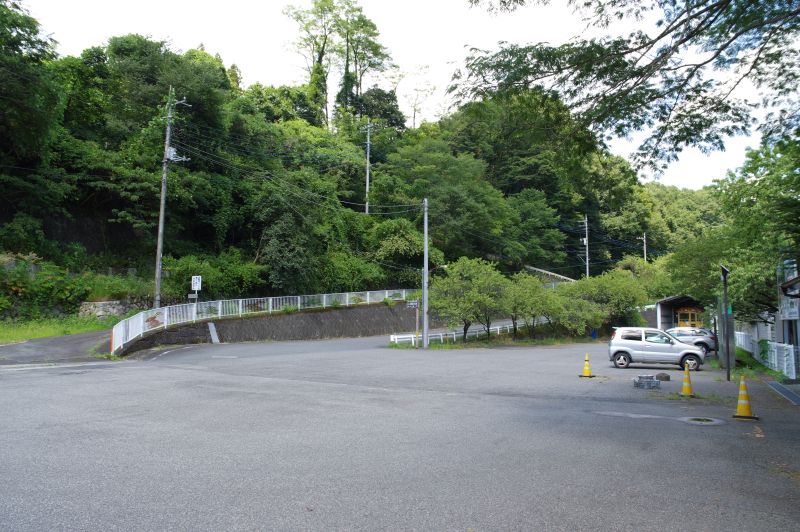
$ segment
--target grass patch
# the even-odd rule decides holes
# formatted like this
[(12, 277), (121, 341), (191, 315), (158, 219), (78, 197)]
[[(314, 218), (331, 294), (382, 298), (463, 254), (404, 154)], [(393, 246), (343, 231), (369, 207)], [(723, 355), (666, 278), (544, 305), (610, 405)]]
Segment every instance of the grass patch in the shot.
[(60, 318), (49, 318), (26, 321), (0, 321), (0, 344), (8, 344), (38, 338), (76, 334), (111, 329), (122, 317), (109, 317), (102, 319), (95, 317), (88, 317), (68, 316)]
[(732, 397), (722, 396), (715, 394), (702, 395), (697, 393), (692, 397), (681, 396), (679, 392), (671, 392), (664, 394), (657, 394), (659, 393), (650, 394), (655, 398), (673, 401), (682, 400), (688, 401), (695, 400), (702, 400), (715, 403), (722, 405), (729, 406), (735, 405), (738, 399), (737, 397)]
[[(765, 377), (776, 380), (780, 380), (785, 377), (782, 373), (771, 369), (757, 361), (749, 352), (739, 347), (736, 347), (736, 366), (731, 369), (731, 376), (737, 379), (744, 375), (746, 379), (757, 379), (761, 380)], [(717, 369), (723, 369), (718, 359), (714, 358), (707, 361), (710, 367)]]
[[(443, 343), (437, 338), (431, 338), (429, 348), (434, 350), (488, 348), (549, 346), (558, 345), (564, 345), (580, 343), (602, 343), (602, 341), (593, 339), (590, 337), (545, 337), (539, 338), (519, 337), (515, 340), (511, 334), (492, 335), (491, 340), (484, 338), (471, 338), (464, 342), (459, 336), (454, 344), (451, 338)], [(410, 343), (403, 343), (401, 344), (389, 344), (389, 348), (400, 349), (414, 349), (415, 347)]]

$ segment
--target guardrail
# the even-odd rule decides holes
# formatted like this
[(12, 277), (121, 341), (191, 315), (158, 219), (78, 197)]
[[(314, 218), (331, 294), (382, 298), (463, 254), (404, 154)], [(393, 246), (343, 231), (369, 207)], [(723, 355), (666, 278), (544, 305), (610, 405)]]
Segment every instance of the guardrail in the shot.
[(781, 372), (787, 377), (791, 379), (797, 379), (800, 372), (800, 350), (795, 346), (769, 341), (767, 341), (767, 352), (762, 354), (758, 340), (752, 334), (741, 332), (735, 332), (735, 345), (751, 353), (754, 359), (773, 370)]
[(227, 317), (261, 314), (318, 308), (332, 308), (381, 302), (388, 299), (396, 301), (406, 300), (407, 294), (415, 293), (416, 289), (395, 289), (387, 290), (307, 295), (208, 301), (162, 307), (143, 311), (116, 324), (112, 330), (111, 351), (115, 354), (134, 341), (153, 331), (163, 330), (174, 325), (212, 320)]
[[(449, 342), (451, 337), (453, 343), (458, 342), (457, 338), (463, 339), (463, 332), (453, 331), (447, 331), (449, 332), (429, 333), (429, 342), (437, 339), (442, 343)], [(413, 347), (420, 343), (422, 339), (421, 335), (409, 334), (396, 334), (390, 336), (390, 343), (396, 344), (409, 342)], [(467, 331), (467, 339), (480, 337), (482, 335), (486, 337), (487, 333), (485, 329), (476, 329)], [(513, 325), (506, 325), (502, 326), (492, 327), (488, 330), (495, 334), (502, 332), (509, 332), (513, 331)]]

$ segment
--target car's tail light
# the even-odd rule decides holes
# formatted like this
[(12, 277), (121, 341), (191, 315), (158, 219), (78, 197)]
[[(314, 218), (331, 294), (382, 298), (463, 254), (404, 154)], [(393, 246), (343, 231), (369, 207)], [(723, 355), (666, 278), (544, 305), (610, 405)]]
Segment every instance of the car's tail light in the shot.
[(612, 329), (611, 333), (610, 340), (613, 340), (615, 337), (617, 331), (615, 330), (617, 329)]

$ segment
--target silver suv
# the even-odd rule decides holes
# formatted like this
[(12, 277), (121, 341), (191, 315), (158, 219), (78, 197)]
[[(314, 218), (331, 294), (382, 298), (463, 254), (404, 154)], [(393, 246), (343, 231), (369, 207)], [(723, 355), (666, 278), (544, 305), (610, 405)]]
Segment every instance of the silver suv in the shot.
[(693, 327), (674, 327), (665, 331), (682, 342), (692, 344), (703, 350), (704, 354), (717, 349), (715, 336), (707, 330)]
[(691, 370), (698, 370), (703, 363), (705, 355), (703, 351), (693, 345), (682, 342), (663, 331), (651, 328), (633, 327), (620, 327), (613, 330), (609, 343), (609, 358), (617, 368), (627, 368), (632, 363), (654, 364), (656, 363), (677, 364), (682, 368), (687, 367)]

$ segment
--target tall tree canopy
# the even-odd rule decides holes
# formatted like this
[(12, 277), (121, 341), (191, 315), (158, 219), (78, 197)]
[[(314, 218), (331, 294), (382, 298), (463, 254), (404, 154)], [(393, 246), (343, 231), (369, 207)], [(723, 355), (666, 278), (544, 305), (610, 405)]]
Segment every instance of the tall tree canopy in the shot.
[[(569, 0), (571, 4), (597, 29), (604, 30), (623, 19), (639, 28), (657, 18), (653, 32), (637, 29), (625, 35), (573, 40), (558, 47), (543, 43), (524, 46), (506, 45), (496, 52), (476, 50), (468, 57), (464, 71), (457, 74), (453, 90), (465, 99), (495, 91), (516, 90), (537, 85), (557, 89), (581, 123), (593, 129), (622, 137), (636, 131), (649, 132), (636, 154), (638, 161), (660, 169), (687, 146), (696, 146), (703, 150), (723, 149), (726, 136), (747, 132), (756, 121), (754, 111), (760, 106), (770, 111), (758, 126), (769, 136), (779, 136), (800, 126), (797, 86), (800, 79), (800, 0), (761, 1), (743, 0)], [(549, 4), (552, 0), (469, 0), (471, 4), (511, 10), (525, 4)], [(737, 95), (736, 88), (745, 81), (758, 88), (760, 101), (752, 101)]]
[(0, 0), (0, 164), (8, 164), (13, 161), (29, 161), (39, 156), (55, 114), (57, 95), (49, 73), (40, 67), (55, 56), (54, 41), (40, 34), (39, 23), (24, 11), (18, 1)]

